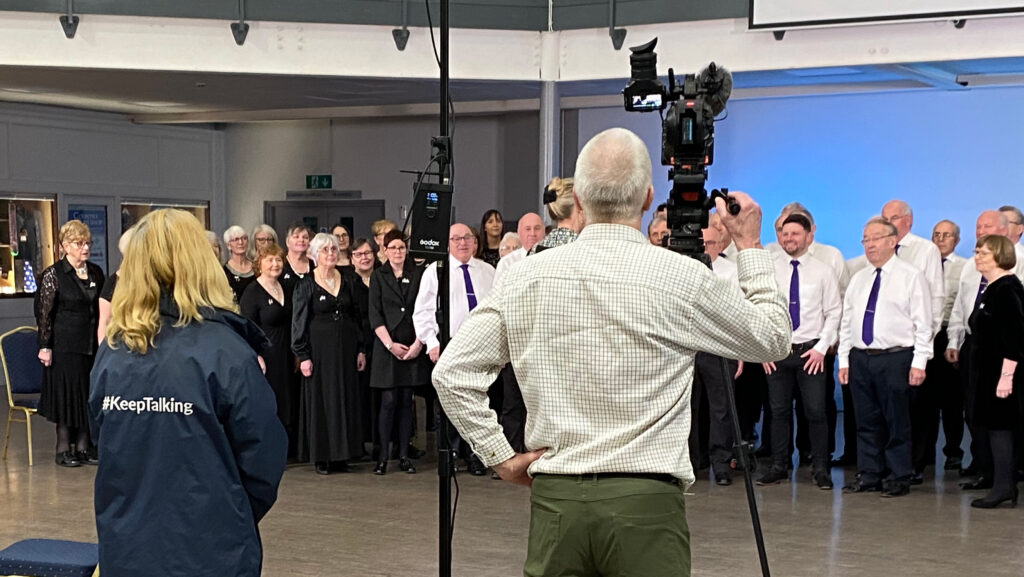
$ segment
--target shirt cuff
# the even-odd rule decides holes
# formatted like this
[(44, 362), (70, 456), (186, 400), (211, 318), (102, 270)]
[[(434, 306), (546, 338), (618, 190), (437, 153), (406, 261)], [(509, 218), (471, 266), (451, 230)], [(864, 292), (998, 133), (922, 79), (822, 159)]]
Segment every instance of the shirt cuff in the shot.
[(916, 369), (925, 370), (929, 359), (931, 355), (925, 354), (921, 354), (915, 353), (912, 362), (911, 367)]
[(838, 367), (841, 369), (845, 369), (849, 367), (849, 359), (848, 355), (838, 355), (837, 357)]
[(825, 339), (820, 339), (818, 344), (814, 345), (813, 349), (823, 355), (827, 354), (827, 352), (830, 347), (830, 343), (826, 342)]
[(491, 467), (514, 457), (516, 453), (503, 434), (499, 434), (472, 448), (475, 453), (486, 467)]
[(435, 335), (431, 335), (426, 339), (425, 344), (428, 352), (433, 349), (439, 347), (439, 341)]

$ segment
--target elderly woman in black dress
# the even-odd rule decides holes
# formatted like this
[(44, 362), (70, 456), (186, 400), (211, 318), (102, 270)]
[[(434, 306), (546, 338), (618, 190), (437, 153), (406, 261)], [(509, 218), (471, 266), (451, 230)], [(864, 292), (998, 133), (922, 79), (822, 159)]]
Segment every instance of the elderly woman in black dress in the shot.
[(987, 235), (978, 240), (974, 257), (975, 265), (987, 283), (968, 321), (973, 337), (969, 353), (968, 417), (974, 424), (974, 431), (987, 432), (990, 441), (994, 474), (990, 492), (983, 498), (972, 501), (971, 506), (979, 508), (993, 508), (1006, 501), (1016, 504), (1018, 496), (1014, 458), (1014, 431), (1021, 423), (1022, 386), (1024, 377), (1017, 365), (1024, 359), (1024, 287), (1013, 273), (1016, 262), (1014, 247), (1010, 240), (1000, 235)]
[(224, 232), (223, 239), (228, 249), (228, 260), (222, 265), (237, 303), (239, 301), (249, 284), (255, 280), (255, 274), (253, 268), (253, 263), (248, 256), (249, 246), (249, 238), (243, 228), (237, 225), (233, 225)]
[(336, 266), (338, 251), (337, 239), (331, 234), (319, 233), (310, 244), (310, 253), (315, 258), (316, 268), (296, 285), (293, 296), (292, 348), (299, 362), (302, 376), (299, 433), (299, 459), (315, 461), (317, 474), (348, 470), (347, 461), (363, 454), (360, 392), (357, 373), (365, 368), (364, 342), (360, 324), (361, 313), (358, 309), (354, 288), (355, 279), (349, 274), (345, 274)]
[(61, 466), (70, 467), (97, 463), (96, 452), (90, 437), (88, 408), (89, 378), (96, 350), (100, 292), (104, 284), (104, 274), (99, 266), (89, 262), (91, 235), (87, 226), (79, 220), (72, 220), (60, 227), (59, 240), (64, 257), (42, 272), (35, 302), (35, 314), (38, 327), (39, 359), (43, 366), (43, 380), (38, 413), (57, 425), (56, 463)]
[(294, 378), (292, 357), (290, 353), (292, 310), (291, 300), (285, 296), (283, 288), (278, 280), (283, 269), (284, 253), (275, 243), (262, 247), (253, 263), (256, 280), (247, 287), (239, 302), (242, 315), (256, 323), (264, 332), (271, 345), (259, 352), (264, 374), (274, 393), (277, 406), (277, 414), (289, 437), (289, 450), (293, 451), (295, 444), (295, 429), (297, 422), (296, 386), (297, 382)]
[(424, 364), (423, 345), (416, 337), (412, 317), (422, 272), (407, 255), (407, 245), (403, 233), (393, 229), (384, 236), (382, 243), (388, 258), (387, 263), (374, 271), (370, 281), (369, 312), (370, 325), (375, 333), (371, 387), (381, 390), (381, 404), (379, 416), (380, 454), (374, 473), (380, 475), (386, 474), (389, 443), (397, 420), (398, 437), (395, 441), (399, 455), (399, 469), (408, 473), (415, 473), (416, 469), (409, 458), (408, 451), (412, 425), (413, 388), (428, 378), (430, 367)]

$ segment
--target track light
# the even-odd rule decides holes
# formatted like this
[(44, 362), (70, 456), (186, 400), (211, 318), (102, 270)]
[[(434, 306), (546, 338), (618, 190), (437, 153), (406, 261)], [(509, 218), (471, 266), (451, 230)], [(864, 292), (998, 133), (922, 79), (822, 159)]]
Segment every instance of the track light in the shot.
[(66, 14), (59, 17), (59, 21), (67, 39), (72, 39), (75, 37), (80, 20), (79, 16), (73, 14), (73, 0), (67, 0), (66, 4), (67, 8)]
[(238, 46), (242, 46), (245, 42), (249, 29), (249, 24), (245, 22), (245, 0), (238, 0), (238, 21), (231, 23), (230, 28), (235, 41)]

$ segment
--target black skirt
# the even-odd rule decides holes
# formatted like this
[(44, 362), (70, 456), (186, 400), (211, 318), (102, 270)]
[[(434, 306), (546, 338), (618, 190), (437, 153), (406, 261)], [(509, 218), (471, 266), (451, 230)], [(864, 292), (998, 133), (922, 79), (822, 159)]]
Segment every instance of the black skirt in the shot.
[(93, 364), (94, 356), (80, 353), (53, 351), (51, 366), (43, 368), (43, 379), (38, 413), (52, 422), (76, 428), (88, 427), (88, 401), (90, 373)]

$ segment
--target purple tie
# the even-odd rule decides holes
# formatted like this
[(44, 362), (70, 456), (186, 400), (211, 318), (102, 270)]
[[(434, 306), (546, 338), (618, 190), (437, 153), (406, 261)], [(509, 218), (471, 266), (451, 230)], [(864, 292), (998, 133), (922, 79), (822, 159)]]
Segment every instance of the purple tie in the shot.
[(881, 268), (876, 268), (876, 274), (869, 296), (863, 320), (862, 329), (862, 340), (865, 345), (869, 345), (874, 341), (873, 328), (873, 324), (880, 286), (880, 278)]
[(790, 260), (793, 267), (790, 286), (789, 305), (789, 311), (792, 323), (792, 327), (794, 331), (799, 328), (800, 324), (799, 278), (798, 266), (801, 263), (797, 260)]
[(478, 305), (469, 271), (469, 264), (463, 264), (459, 267), (462, 269), (463, 273), (468, 304), (468, 309), (471, 311)]
[(895, 253), (898, 257), (899, 253), (901, 247), (902, 248), (900, 244), (896, 244), (895, 247)]
[(942, 270), (944, 273), (944, 268), (946, 263), (948, 259), (944, 257), (941, 262)]
[(980, 298), (986, 287), (988, 283), (987, 279), (983, 275), (980, 280), (978, 292), (976, 296), (976, 300)]

